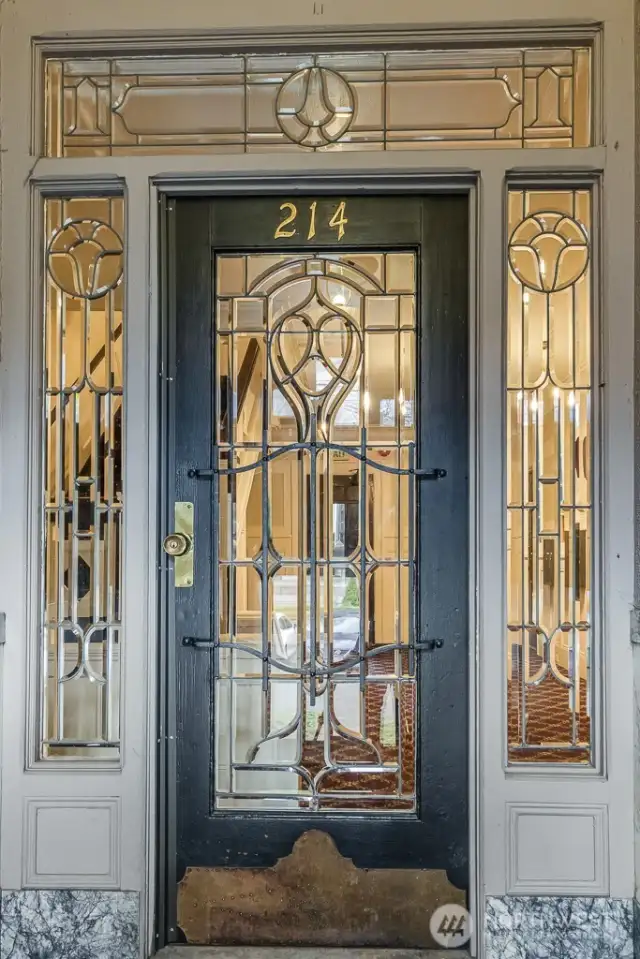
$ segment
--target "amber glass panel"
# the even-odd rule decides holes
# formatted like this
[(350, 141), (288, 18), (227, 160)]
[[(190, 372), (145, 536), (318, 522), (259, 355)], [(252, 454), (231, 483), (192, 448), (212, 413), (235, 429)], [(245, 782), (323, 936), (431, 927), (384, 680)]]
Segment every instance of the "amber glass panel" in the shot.
[(592, 52), (587, 46), (545, 49), (499, 48), (494, 49), (367, 52), (313, 55), (179, 57), (126, 57), (110, 60), (46, 60), (45, 154), (49, 156), (93, 156), (171, 153), (233, 153), (281, 150), (400, 150), (446, 146), (580, 147), (591, 145)]
[(41, 758), (116, 758), (119, 752), (123, 475), (122, 470), (123, 248), (124, 202), (121, 197), (99, 198), (47, 199), (45, 203), (44, 389), (43, 610), (43, 704), (41, 714)]
[(590, 763), (592, 758), (592, 695), (591, 654), (593, 611), (593, 382), (591, 264), (592, 232), (591, 193), (587, 190), (513, 190), (509, 192), (508, 219), (509, 224), (507, 326), (507, 667), (509, 762)]
[(409, 811), (415, 808), (415, 655), (408, 650), (412, 639), (414, 489), (416, 381), (415, 318), (416, 265), (414, 253), (347, 252), (338, 254), (217, 256), (215, 265), (217, 298), (215, 322), (218, 454), (225, 469), (217, 490), (220, 666), (216, 683), (217, 735), (215, 791), (217, 808), (238, 809)]

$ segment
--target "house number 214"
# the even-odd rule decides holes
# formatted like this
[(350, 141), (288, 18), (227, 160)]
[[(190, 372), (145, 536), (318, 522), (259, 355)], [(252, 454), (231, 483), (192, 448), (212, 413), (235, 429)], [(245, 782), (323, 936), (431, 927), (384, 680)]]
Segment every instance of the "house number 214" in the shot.
[[(283, 216), (274, 233), (274, 238), (291, 238), (298, 232), (295, 223), (298, 216), (298, 207), (292, 202), (288, 201), (281, 204), (280, 210)], [(348, 222), (346, 214), (346, 202), (342, 200), (328, 222), (329, 226), (337, 230), (337, 239), (341, 240), (345, 234), (345, 227)], [(316, 221), (317, 201), (313, 201), (309, 207), (309, 215), (307, 237), (308, 241), (316, 236)]]

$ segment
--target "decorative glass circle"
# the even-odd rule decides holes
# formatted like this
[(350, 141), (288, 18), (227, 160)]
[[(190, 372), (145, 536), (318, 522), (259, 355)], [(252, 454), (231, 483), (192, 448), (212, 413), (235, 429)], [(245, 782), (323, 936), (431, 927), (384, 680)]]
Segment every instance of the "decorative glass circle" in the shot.
[(47, 267), (52, 280), (63, 292), (71, 296), (91, 300), (100, 298), (118, 285), (122, 277), (124, 257), (122, 240), (112, 227), (98, 219), (78, 219), (65, 222), (52, 236), (47, 253)]
[(291, 140), (300, 145), (315, 148), (337, 141), (345, 134), (352, 122), (354, 113), (354, 96), (350, 85), (342, 75), (325, 67), (308, 67), (293, 74), (285, 80), (279, 91), (276, 102), (276, 116), (282, 132)]
[(565, 289), (577, 281), (586, 270), (589, 258), (588, 237), (584, 227), (576, 220), (568, 215), (555, 212), (538, 212), (525, 218), (514, 230), (509, 245), (509, 261), (512, 269), (523, 285), (539, 292), (550, 293)]

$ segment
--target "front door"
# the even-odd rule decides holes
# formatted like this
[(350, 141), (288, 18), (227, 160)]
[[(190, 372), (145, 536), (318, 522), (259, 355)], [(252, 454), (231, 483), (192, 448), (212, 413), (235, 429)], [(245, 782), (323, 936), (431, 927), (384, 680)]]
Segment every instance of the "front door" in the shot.
[(466, 195), (291, 195), (170, 202), (167, 460), (170, 472), (167, 517), (168, 635), (176, 720), (175, 781), (170, 827), (176, 868), (168, 937), (194, 943), (431, 946), (430, 915), (440, 903), (464, 903), (468, 878), (468, 216)]

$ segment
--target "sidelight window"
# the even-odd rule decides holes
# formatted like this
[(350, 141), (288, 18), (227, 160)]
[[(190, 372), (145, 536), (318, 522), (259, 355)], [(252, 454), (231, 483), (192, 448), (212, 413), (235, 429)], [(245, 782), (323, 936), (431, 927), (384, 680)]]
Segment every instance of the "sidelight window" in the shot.
[(507, 399), (507, 667), (509, 762), (591, 763), (593, 711), (592, 636), (594, 617), (594, 469), (592, 262), (593, 257), (592, 192), (588, 189), (512, 190), (508, 194)]
[(121, 640), (123, 476), (122, 468), (124, 200), (119, 196), (45, 200), (44, 296), (43, 471), (43, 526), (41, 758), (116, 758), (119, 751), (119, 719)]

